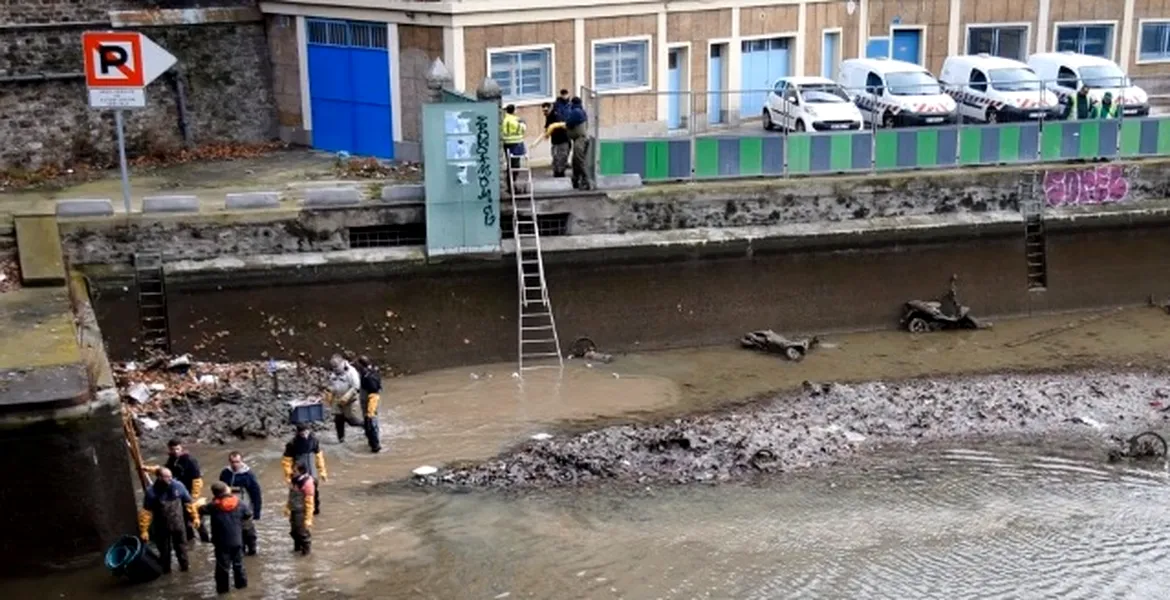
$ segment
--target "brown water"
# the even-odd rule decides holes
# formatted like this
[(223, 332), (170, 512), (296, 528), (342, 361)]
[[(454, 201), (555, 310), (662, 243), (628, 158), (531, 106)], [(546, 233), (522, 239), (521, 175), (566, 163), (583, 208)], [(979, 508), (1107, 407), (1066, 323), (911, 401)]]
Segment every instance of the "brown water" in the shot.
[[(1164, 472), (1105, 467), (1098, 456), (1046, 447), (938, 448), (908, 456), (873, 456), (855, 469), (810, 472), (769, 481), (765, 485), (572, 491), (516, 496), (481, 494), (449, 495), (378, 485), (402, 478), (417, 465), (486, 457), (536, 432), (583, 425), (597, 419), (626, 419), (690, 411), (813, 380), (863, 379), (1020, 368), (1164, 364), (1170, 344), (1170, 316), (1151, 308), (1006, 321), (990, 331), (921, 336), (889, 332), (840, 336), (799, 364), (728, 347), (621, 356), (612, 365), (571, 364), (559, 384), (552, 372), (538, 372), (520, 388), (508, 365), (455, 369), (388, 381), (383, 426), (388, 452), (370, 456), (356, 435), (343, 448), (324, 435), (331, 479), (324, 486), (312, 557), (294, 557), (281, 511), (280, 441), (240, 445), (269, 494), (260, 529), (261, 557), (247, 560), (252, 586), (241, 598), (738, 598), (827, 597), (904, 598), (1159, 598), (1170, 583), (1170, 514), (1163, 510), (1170, 496)], [(192, 572), (133, 589), (117, 588), (101, 570), (0, 585), (12, 598), (197, 598), (214, 596), (208, 547), (195, 548)], [(226, 448), (194, 448), (210, 473), (226, 462)]]

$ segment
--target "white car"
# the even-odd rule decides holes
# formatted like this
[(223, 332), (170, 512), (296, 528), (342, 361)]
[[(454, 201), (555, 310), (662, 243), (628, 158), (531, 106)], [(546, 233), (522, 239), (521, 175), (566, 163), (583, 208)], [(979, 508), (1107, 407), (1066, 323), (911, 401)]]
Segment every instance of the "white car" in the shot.
[(923, 126), (954, 124), (958, 119), (955, 101), (943, 91), (937, 79), (921, 66), (913, 63), (885, 58), (858, 58), (844, 60), (840, 66), (838, 80), (849, 91), (867, 123), (882, 127)]
[(1109, 93), (1120, 105), (1125, 116), (1148, 116), (1150, 110), (1148, 94), (1142, 88), (1135, 86), (1117, 64), (1105, 58), (1069, 52), (1037, 53), (1028, 58), (1028, 64), (1045, 83), (1046, 87), (1062, 98), (1075, 94), (1081, 86), (1089, 87), (1089, 96), (1096, 102), (1100, 103), (1105, 93)]
[(950, 56), (946, 58), (940, 78), (947, 90), (958, 103), (960, 116), (968, 121), (990, 123), (1059, 118), (1063, 111), (1058, 98), (1052, 91), (1044, 89), (1040, 77), (1023, 62), (986, 54)]
[(764, 128), (768, 130), (779, 128), (792, 131), (836, 131), (859, 130), (863, 128), (862, 115), (849, 96), (841, 86), (829, 79), (821, 77), (784, 77), (776, 81), (763, 109), (762, 117)]

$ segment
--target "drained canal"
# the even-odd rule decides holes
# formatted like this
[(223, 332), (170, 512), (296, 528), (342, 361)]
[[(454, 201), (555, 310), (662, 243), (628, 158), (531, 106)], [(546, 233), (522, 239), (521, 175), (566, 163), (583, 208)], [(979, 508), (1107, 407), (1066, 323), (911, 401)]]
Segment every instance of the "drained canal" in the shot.
[[(312, 557), (294, 556), (281, 510), (280, 439), (237, 444), (261, 480), (266, 494), (259, 557), (247, 560), (251, 586), (237, 598), (628, 598), (1161, 598), (1170, 582), (1170, 488), (1162, 465), (1107, 464), (1091, 427), (1078, 436), (943, 443), (917, 448), (872, 449), (839, 466), (722, 485), (595, 487), (523, 493), (441, 493), (396, 485), (414, 466), (486, 458), (540, 430), (563, 434), (613, 420), (656, 420), (726, 405), (764, 392), (799, 386), (801, 381), (857, 380), (1011, 370), (1136, 369), (1164, 366), (1170, 346), (1170, 318), (1160, 309), (1127, 309), (1006, 321), (988, 331), (922, 336), (885, 332), (836, 336), (800, 364), (727, 346), (627, 355), (608, 365), (571, 364), (562, 380), (534, 377), (521, 389), (510, 376), (511, 365), (453, 369), (388, 380), (383, 434), (388, 451), (370, 456), (356, 438), (339, 447), (330, 432), (322, 435), (329, 465)], [(119, 587), (100, 569), (0, 584), (0, 592), (12, 598), (103, 598), (165, 599), (214, 597), (210, 548), (196, 546), (192, 571), (136, 588)], [(208, 474), (222, 469), (229, 447), (194, 447)]]

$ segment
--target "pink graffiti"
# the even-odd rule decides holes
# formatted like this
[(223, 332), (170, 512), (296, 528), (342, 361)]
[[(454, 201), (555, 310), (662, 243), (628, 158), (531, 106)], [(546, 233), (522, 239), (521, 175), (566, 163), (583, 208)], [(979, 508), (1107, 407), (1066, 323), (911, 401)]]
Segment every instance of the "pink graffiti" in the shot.
[(1047, 205), (1052, 207), (1067, 206), (1092, 205), (1120, 202), (1127, 197), (1130, 187), (1127, 177), (1122, 167), (1106, 165), (1079, 170), (1055, 171), (1046, 172), (1043, 185)]

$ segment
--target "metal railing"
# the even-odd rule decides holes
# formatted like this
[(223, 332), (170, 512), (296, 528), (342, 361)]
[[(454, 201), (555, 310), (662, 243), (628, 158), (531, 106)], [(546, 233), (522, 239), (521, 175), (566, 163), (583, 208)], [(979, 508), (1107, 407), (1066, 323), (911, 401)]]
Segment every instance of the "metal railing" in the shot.
[[(1059, 151), (1060, 136), (1080, 139), (1080, 126), (1060, 126), (1067, 118), (1077, 121), (1067, 99), (1076, 92), (1066, 81), (1006, 81), (994, 77), (984, 85), (942, 85), (923, 88), (901, 87), (835, 90), (822, 88), (814, 101), (807, 92), (795, 102), (784, 90), (741, 90), (706, 92), (589, 92), (591, 130), (597, 139), (596, 160), (599, 175), (639, 171), (619, 168), (618, 163), (652, 166), (640, 170), (645, 180), (673, 180), (723, 176), (785, 176), (812, 172), (875, 171), (923, 167), (1158, 155), (1163, 152), (1126, 151), (1148, 126), (1149, 115), (1170, 114), (1161, 104), (1170, 105), (1170, 80), (1164, 77), (1116, 81), (1092, 80), (1090, 97), (1098, 97), (1113, 84), (1118, 109), (1112, 123), (1086, 130), (1087, 134), (1107, 136), (1098, 152), (1073, 153)], [(856, 104), (863, 116), (860, 123), (830, 117), (843, 112), (833, 104)], [(974, 160), (979, 144), (990, 145), (993, 139), (1006, 151), (980, 154), (984, 160)], [(727, 165), (733, 155), (748, 155), (750, 164), (743, 168)], [(805, 161), (823, 161), (828, 148), (834, 148), (829, 165), (811, 169)], [(936, 154), (931, 160), (907, 160), (908, 155)], [(1039, 137), (1044, 128), (1050, 129), (1046, 142)], [(1144, 94), (1134, 91), (1127, 83), (1145, 90)], [(638, 155), (629, 160), (627, 149)]]

